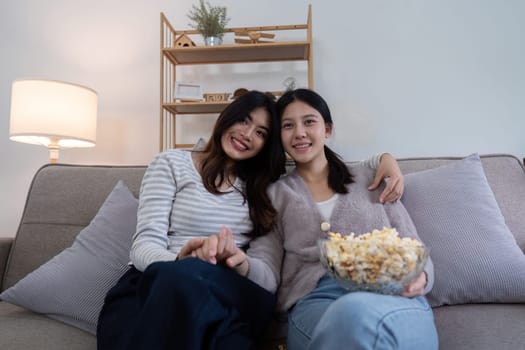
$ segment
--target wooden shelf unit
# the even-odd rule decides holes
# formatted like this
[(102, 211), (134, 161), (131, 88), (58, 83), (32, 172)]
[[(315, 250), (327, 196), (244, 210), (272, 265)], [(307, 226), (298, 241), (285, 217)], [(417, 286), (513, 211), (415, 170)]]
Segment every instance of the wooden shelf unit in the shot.
[(194, 145), (176, 143), (176, 120), (178, 114), (218, 114), (232, 101), (220, 102), (182, 102), (174, 100), (174, 90), (177, 70), (177, 66), (181, 66), (213, 64), (225, 64), (286, 61), (306, 61), (308, 69), (308, 87), (313, 89), (313, 81), (311, 11), (311, 5), (308, 6), (307, 24), (273, 26), (245, 27), (228, 28), (226, 32), (248, 31), (275, 32), (286, 30), (306, 30), (306, 39), (301, 41), (278, 41), (267, 43), (243, 44), (228, 44), (216, 46), (200, 46), (178, 47), (173, 46), (175, 39), (182, 34), (191, 35), (201, 35), (197, 30), (175, 30), (171, 25), (163, 13), (161, 13), (160, 40), (160, 141), (159, 147), (161, 151), (170, 148), (188, 148)]

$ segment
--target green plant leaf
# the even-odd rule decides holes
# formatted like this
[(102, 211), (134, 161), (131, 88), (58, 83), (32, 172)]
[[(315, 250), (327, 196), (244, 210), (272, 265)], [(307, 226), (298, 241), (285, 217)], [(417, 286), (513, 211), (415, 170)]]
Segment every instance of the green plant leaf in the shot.
[(200, 32), (205, 37), (215, 36), (221, 38), (223, 37), (226, 26), (230, 19), (227, 16), (227, 10), (225, 6), (213, 6), (208, 2), (203, 0), (199, 0), (199, 5), (193, 4), (188, 16), (191, 21), (189, 25)]

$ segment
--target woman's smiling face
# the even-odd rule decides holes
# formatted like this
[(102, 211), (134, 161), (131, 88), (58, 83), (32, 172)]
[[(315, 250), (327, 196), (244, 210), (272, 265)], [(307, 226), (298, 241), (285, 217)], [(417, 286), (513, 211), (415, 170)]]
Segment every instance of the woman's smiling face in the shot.
[(306, 163), (311, 161), (320, 156), (324, 157), (324, 149), (325, 139), (331, 136), (331, 127), (325, 124), (323, 117), (317, 110), (306, 103), (299, 100), (295, 100), (284, 109), (281, 120), (281, 139), (285, 150), (297, 163)]
[(263, 148), (268, 137), (270, 128), (270, 116), (265, 107), (257, 107), (243, 120), (234, 124), (223, 133), (221, 139), (221, 146), (230, 159), (237, 161), (251, 158), (257, 155)]

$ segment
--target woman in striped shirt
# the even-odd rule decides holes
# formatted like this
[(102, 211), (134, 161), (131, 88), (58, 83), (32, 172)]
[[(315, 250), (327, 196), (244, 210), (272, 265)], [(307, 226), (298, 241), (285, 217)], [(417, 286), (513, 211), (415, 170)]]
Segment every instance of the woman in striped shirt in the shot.
[[(279, 138), (279, 130), (273, 97), (259, 91), (251, 91), (235, 99), (218, 117), (210, 140), (202, 151), (198, 152), (178, 149), (165, 151), (156, 156), (145, 172), (140, 192), (137, 227), (130, 254), (131, 268), (109, 292), (99, 318), (97, 338), (98, 349), (156, 349), (249, 348), (253, 338), (259, 336), (270, 318), (275, 301), (273, 295), (254, 283), (220, 264), (216, 265), (206, 263), (198, 259), (182, 259), (201, 246), (205, 237), (219, 233), (223, 227), (228, 227), (235, 235), (235, 245), (244, 246), (251, 237), (262, 234), (271, 228), (276, 214), (266, 192), (266, 187), (284, 173), (284, 155)], [(255, 305), (245, 303), (252, 300), (258, 300)]]

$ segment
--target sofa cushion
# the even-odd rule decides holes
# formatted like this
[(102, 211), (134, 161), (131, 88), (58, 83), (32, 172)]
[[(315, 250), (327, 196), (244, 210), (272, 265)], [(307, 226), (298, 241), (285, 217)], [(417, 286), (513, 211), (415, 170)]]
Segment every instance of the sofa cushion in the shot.
[(122, 181), (119, 181), (89, 225), (79, 233), (72, 245), (29, 274), (13, 286), (0, 294), (0, 299), (48, 316), (95, 334), (97, 321), (106, 293), (127, 269), (132, 236), (135, 230), (138, 201)]
[(429, 303), (434, 306), (469, 303), (504, 302), (525, 302), (525, 257), (507, 226), (490, 187), (487, 182), (479, 156), (473, 155), (462, 160), (436, 168), (406, 175), (405, 180), (405, 192), (402, 199), (418, 230), (420, 237), (430, 248), (435, 270), (435, 281), (433, 289), (428, 295)]
[(7, 268), (4, 275), (0, 292), (12, 286), (28, 274), (71, 245), (79, 232), (89, 224), (107, 197), (119, 180), (123, 180), (137, 198), (139, 189), (146, 166), (71, 165), (67, 164), (46, 164), (38, 170), (33, 179), (28, 193), (22, 217), (12, 246), (9, 255)]
[[(519, 158), (508, 154), (489, 154), (480, 156), (485, 174), (488, 182), (495, 196), (506, 223), (513, 234), (522, 251), (525, 252), (525, 217), (523, 216), (522, 199), (525, 198), (525, 166)], [(411, 173), (434, 168), (462, 160), (465, 157), (417, 157), (397, 159), (401, 169), (405, 175)]]

